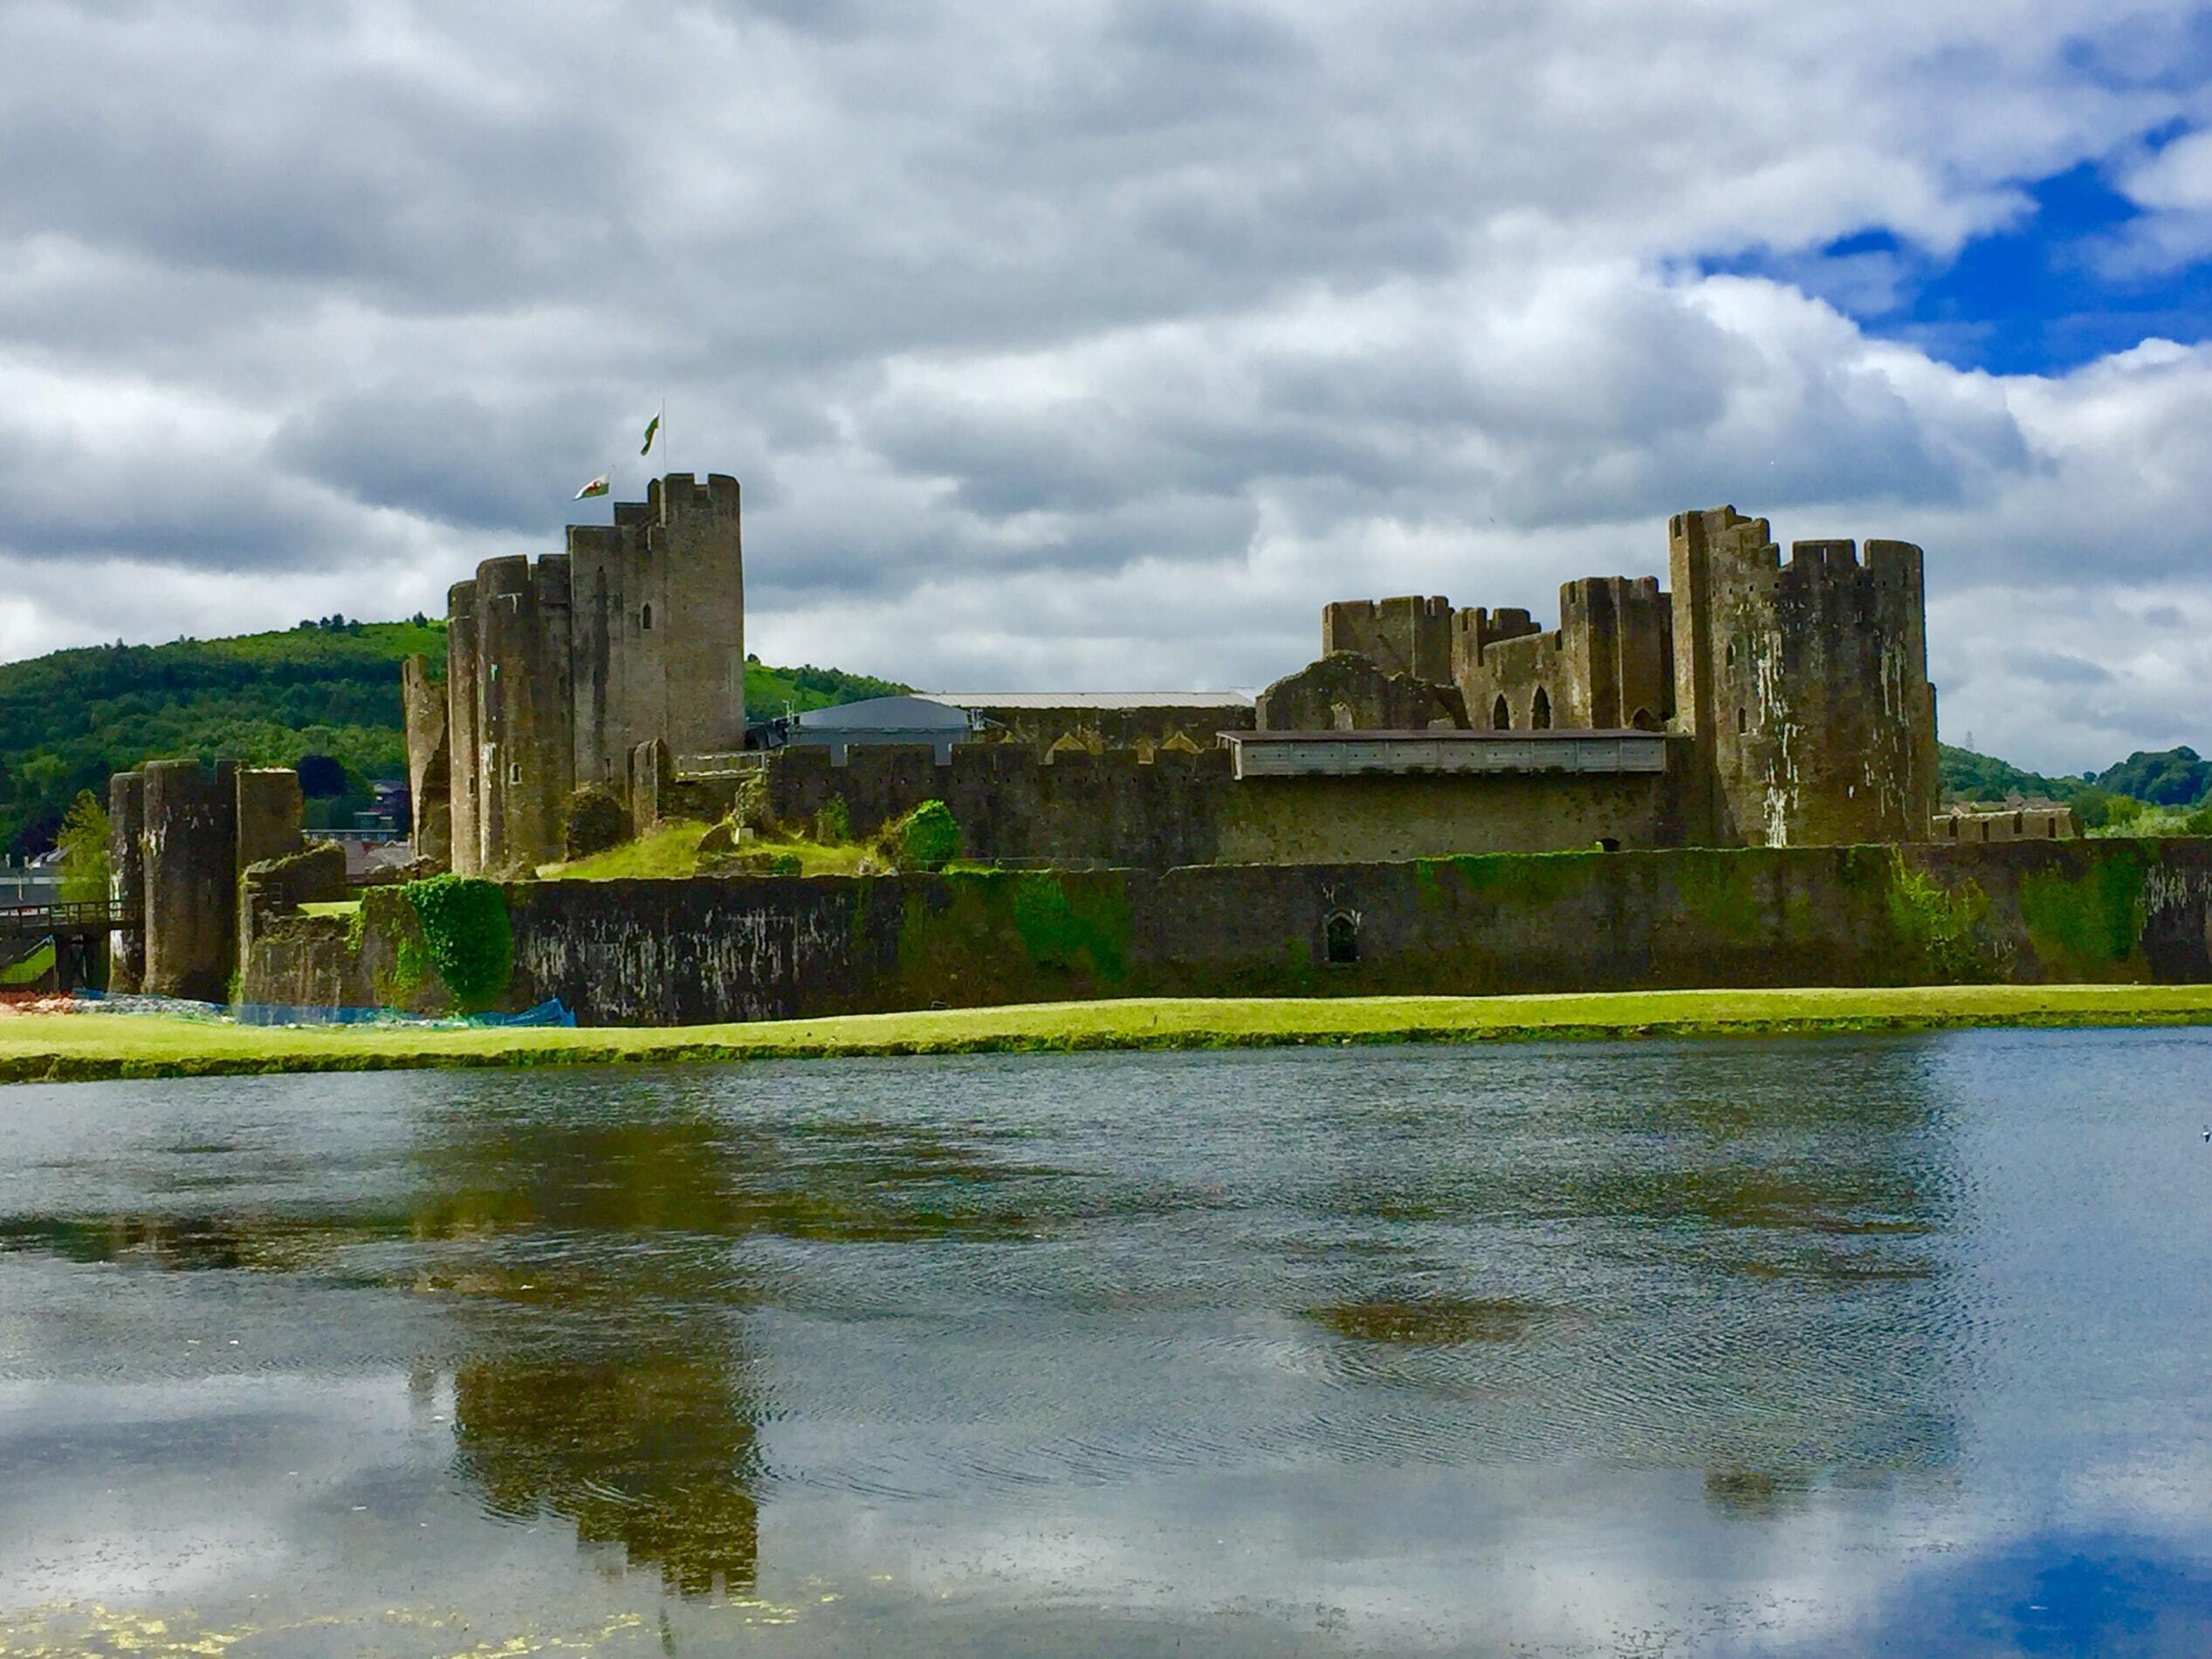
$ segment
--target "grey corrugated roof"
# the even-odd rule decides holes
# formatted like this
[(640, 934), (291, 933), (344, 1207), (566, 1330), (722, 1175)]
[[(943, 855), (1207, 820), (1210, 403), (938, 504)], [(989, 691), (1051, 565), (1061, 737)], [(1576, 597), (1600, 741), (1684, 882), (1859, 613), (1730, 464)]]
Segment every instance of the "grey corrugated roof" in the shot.
[(1101, 710), (1185, 708), (1195, 709), (1250, 708), (1254, 699), (1247, 694), (1232, 691), (1175, 691), (1171, 692), (1018, 692), (999, 693), (964, 692), (926, 692), (917, 696), (951, 707), (1019, 710), (1097, 709)]
[(803, 712), (797, 718), (803, 730), (965, 730), (969, 723), (965, 713), (937, 698), (917, 696), (896, 695), (867, 699)]

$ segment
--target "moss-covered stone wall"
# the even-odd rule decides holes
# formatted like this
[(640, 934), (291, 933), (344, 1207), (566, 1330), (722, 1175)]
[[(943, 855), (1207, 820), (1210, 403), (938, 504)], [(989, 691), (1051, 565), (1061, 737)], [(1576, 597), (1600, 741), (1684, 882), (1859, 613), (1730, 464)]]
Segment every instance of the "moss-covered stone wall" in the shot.
[[(2179, 983), (2212, 980), (2212, 840), (1954, 846), (1756, 848), (1482, 855), (1371, 864), (1191, 867), (1162, 871), (1008, 871), (853, 879), (761, 877), (667, 881), (518, 883), (504, 888), (512, 963), (498, 1005), (515, 1008), (558, 996), (589, 1024), (677, 1024), (1124, 995), (1479, 993), (1684, 987), (2131, 981)], [(440, 984), (416, 911), (399, 889), (371, 895), (349, 942), (324, 929), (321, 949), (354, 952), (353, 969), (320, 968), (321, 983), (365, 984), (377, 999), (427, 1005)], [(305, 1000), (248, 988), (257, 1000)]]

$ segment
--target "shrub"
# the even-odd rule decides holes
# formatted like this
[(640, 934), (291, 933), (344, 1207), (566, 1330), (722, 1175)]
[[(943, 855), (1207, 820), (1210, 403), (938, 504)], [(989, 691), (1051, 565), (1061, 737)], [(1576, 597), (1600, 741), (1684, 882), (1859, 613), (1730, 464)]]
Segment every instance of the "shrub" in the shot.
[(501, 887), (481, 879), (444, 874), (407, 884), (402, 890), (421, 923), (430, 963), (452, 994), (456, 1007), (464, 1013), (490, 1007), (507, 988), (512, 968), (512, 935)]
[(814, 840), (824, 845), (844, 844), (851, 839), (849, 812), (842, 795), (832, 795), (815, 815)]
[(564, 851), (567, 860), (577, 860), (611, 849), (633, 838), (631, 816), (615, 794), (603, 784), (587, 784), (571, 791), (563, 806)]
[(903, 869), (937, 870), (959, 853), (961, 839), (959, 828), (949, 809), (940, 799), (924, 800), (887, 828), (882, 840), (886, 853)]

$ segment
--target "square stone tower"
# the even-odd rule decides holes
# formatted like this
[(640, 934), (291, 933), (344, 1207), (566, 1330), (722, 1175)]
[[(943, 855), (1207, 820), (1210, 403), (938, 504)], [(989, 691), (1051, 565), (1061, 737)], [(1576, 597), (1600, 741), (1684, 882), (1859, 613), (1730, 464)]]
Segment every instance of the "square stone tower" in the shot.
[(1785, 564), (1765, 521), (1724, 508), (1675, 515), (1669, 524), (1677, 726), (1693, 736), (1718, 840), (1772, 846), (1924, 840), (1939, 798), (1934, 689), (1927, 679), (1921, 548), (1906, 543), (1870, 539), (1861, 550), (1849, 540), (1795, 542)]
[(625, 793), (627, 757), (637, 744), (658, 738), (678, 758), (738, 751), (744, 737), (744, 610), (739, 486), (731, 476), (672, 474), (649, 484), (646, 502), (615, 504), (612, 524), (568, 527), (564, 553), (491, 560), (450, 592), (447, 682), (453, 868), (461, 873), (506, 874), (560, 856), (562, 802), (578, 784), (601, 783)]

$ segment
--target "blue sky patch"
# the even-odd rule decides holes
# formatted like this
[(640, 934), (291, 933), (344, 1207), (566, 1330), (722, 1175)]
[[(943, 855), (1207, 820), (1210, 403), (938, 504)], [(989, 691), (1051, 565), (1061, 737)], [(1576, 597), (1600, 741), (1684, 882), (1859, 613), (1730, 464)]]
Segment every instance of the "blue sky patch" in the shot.
[(1762, 250), (1701, 264), (1707, 272), (1762, 276), (1792, 283), (1838, 306), (1874, 336), (1906, 340), (1953, 366), (2003, 374), (2058, 374), (2156, 336), (2192, 344), (2212, 333), (2212, 262), (2202, 259), (2170, 269), (2118, 272), (2104, 257), (2142, 211), (2113, 188), (2100, 168), (2085, 162), (2026, 187), (2033, 206), (2007, 229), (1972, 240), (1946, 264), (1878, 227), (1852, 233), (1811, 252), (1790, 256)]

